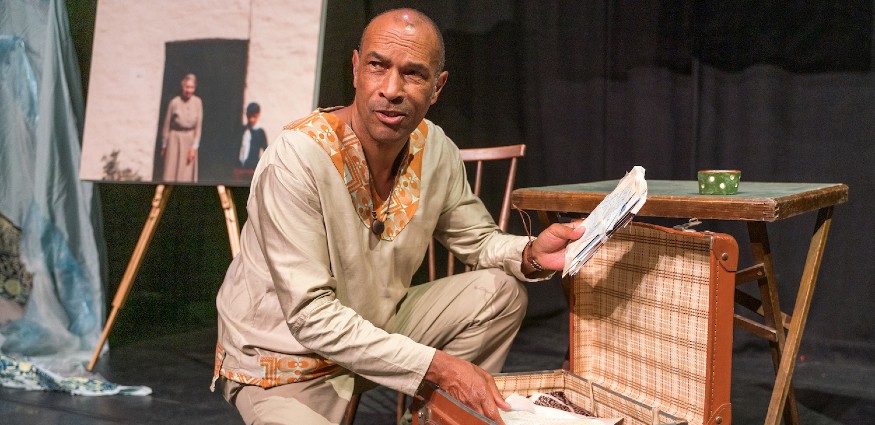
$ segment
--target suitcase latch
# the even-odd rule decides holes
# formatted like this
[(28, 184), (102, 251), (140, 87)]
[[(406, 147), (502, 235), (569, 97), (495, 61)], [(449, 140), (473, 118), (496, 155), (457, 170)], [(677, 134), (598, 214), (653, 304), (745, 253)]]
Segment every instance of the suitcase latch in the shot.
[(419, 421), (420, 424), (428, 424), (430, 419), (430, 409), (427, 407), (423, 406), (423, 407), (419, 409), (417, 414)]
[(688, 222), (683, 224), (673, 226), (674, 229), (683, 231), (692, 232), (697, 231), (692, 228), (703, 223), (699, 219), (695, 218), (690, 218)]

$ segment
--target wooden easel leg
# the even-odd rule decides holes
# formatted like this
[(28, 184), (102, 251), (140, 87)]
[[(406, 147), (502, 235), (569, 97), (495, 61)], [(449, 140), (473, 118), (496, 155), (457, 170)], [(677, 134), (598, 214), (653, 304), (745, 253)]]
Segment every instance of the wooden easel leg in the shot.
[[(748, 222), (748, 229), (752, 254), (754, 263), (762, 265), (764, 275), (757, 280), (759, 288), (762, 312), (766, 326), (774, 330), (775, 340), (769, 342), (771, 349), (772, 359), (776, 375), (784, 353), (785, 341), (785, 332), (783, 319), (778, 298), (777, 284), (774, 269), (773, 261), (767, 231), (766, 222)], [(785, 419), (788, 425), (800, 424), (794, 390), (791, 386), (788, 390), (787, 401), (784, 410)]]
[(230, 189), (223, 185), (217, 186), (222, 208), (224, 212), (229, 239), (232, 258), (236, 256), (240, 249), (240, 232), (236, 209), (231, 194)]
[(112, 303), (112, 309), (87, 369), (93, 370), (118, 314), (124, 304), (131, 289), (133, 281), (140, 267), (147, 248), (153, 237), (155, 229), (160, 218), (163, 213), (173, 186), (157, 185), (151, 204), (151, 208), (145, 224), (128, 265)]
[(812, 297), (823, 256), (826, 241), (831, 223), (833, 206), (819, 209), (814, 232), (811, 239), (805, 265), (799, 287), (785, 346), (785, 351), (778, 368), (775, 386), (773, 390), (765, 423), (769, 425), (777, 425), (780, 421), (782, 412), (788, 399), (788, 395), (792, 388), (791, 384), (796, 358), (809, 311)]

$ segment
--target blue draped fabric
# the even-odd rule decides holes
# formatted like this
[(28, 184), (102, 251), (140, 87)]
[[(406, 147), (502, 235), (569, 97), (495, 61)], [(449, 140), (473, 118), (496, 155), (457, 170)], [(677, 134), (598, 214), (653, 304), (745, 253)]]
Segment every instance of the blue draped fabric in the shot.
[(84, 115), (84, 105), (79, 71), (71, 38), (65, 3), (58, 0), (4, 0), (0, 5), (0, 213), (21, 231), (20, 254), (27, 271), (33, 274), (33, 288), (20, 319), (8, 322), (0, 328), (3, 340), (0, 352), (21, 357), (44, 356), (72, 359), (87, 358), (97, 345), (104, 317), (104, 296), (105, 264), (99, 203), (92, 183), (79, 181), (80, 138)]

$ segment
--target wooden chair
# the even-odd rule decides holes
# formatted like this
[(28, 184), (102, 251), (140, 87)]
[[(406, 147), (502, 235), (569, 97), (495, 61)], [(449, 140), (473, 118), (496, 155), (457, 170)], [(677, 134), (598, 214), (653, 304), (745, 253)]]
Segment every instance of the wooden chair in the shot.
[[(475, 195), (480, 196), (484, 178), (484, 164), (499, 161), (507, 161), (507, 174), (505, 179), (502, 199), (497, 222), (499, 228), (503, 231), (507, 230), (511, 207), (511, 195), (516, 174), (518, 159), (525, 155), (526, 145), (521, 144), (493, 147), (460, 149), (462, 159), (465, 163), (473, 165), (473, 191)], [(343, 419), (340, 425), (349, 425), (353, 423), (360, 399), (361, 394), (354, 394), (349, 403)], [(436, 245), (432, 239), (428, 252), (429, 282), (437, 279)], [(406, 397), (403, 393), (399, 393), (397, 399), (397, 410), (396, 421), (400, 420), (405, 411)], [(447, 276), (454, 274), (455, 264), (455, 259), (451, 253), (447, 253)]]
[[(475, 195), (480, 196), (483, 179), (484, 164), (488, 162), (503, 161), (508, 162), (508, 169), (504, 184), (502, 200), (497, 220), (498, 227), (503, 231), (507, 230), (511, 206), (511, 195), (516, 175), (518, 159), (524, 156), (526, 145), (522, 144), (494, 147), (462, 149), (460, 151), (463, 161), (474, 166), (473, 191)], [(435, 240), (431, 241), (428, 252), (429, 281), (433, 281), (438, 277), (437, 272), (436, 249)], [(446, 276), (453, 275), (456, 261), (451, 253), (447, 253), (447, 269)], [(466, 267), (466, 271), (470, 269)]]

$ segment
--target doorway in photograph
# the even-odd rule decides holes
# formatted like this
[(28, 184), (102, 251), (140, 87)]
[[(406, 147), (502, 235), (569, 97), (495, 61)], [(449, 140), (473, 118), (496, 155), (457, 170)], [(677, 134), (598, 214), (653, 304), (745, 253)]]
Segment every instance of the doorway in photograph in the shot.
[(203, 106), (203, 117), (200, 144), (198, 152), (198, 176), (196, 184), (207, 185), (225, 184), (231, 180), (231, 172), (238, 154), (243, 123), (243, 99), (248, 59), (248, 40), (228, 39), (204, 39), (172, 42), (165, 43), (165, 65), (154, 161), (154, 181), (161, 181), (163, 176), (162, 133), (166, 111), (170, 100), (181, 93), (180, 84), (186, 74), (195, 74), (197, 81), (195, 95), (201, 98)]

